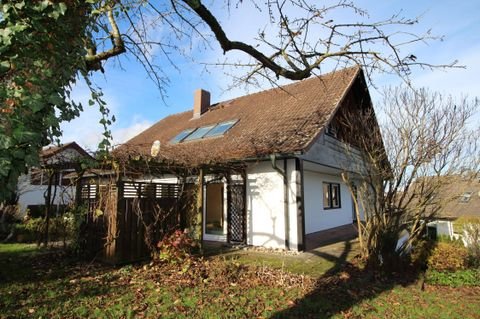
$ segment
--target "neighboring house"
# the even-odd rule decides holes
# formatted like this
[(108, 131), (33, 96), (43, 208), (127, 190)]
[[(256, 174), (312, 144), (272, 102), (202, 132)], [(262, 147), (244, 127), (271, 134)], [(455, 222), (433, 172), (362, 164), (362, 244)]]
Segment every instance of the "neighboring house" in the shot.
[(60, 146), (51, 146), (43, 149), (40, 154), (40, 159), (41, 167), (33, 168), (29, 170), (28, 174), (20, 176), (18, 183), (17, 190), (19, 198), (18, 202), (21, 214), (24, 214), (28, 208), (34, 215), (42, 214), (45, 203), (45, 199), (50, 181), (50, 174), (52, 185), (52, 202), (54, 206), (54, 212), (58, 213), (67, 205), (73, 202), (75, 198), (75, 189), (72, 179), (65, 177), (72, 173), (82, 160), (95, 160), (88, 153), (75, 142), (71, 142)]
[(455, 230), (454, 223), (460, 217), (471, 217), (480, 218), (480, 177), (473, 177), (469, 175), (452, 176), (444, 177), (449, 179), (436, 193), (436, 199), (444, 203), (437, 213), (436, 220), (428, 224), (430, 232), (434, 231), (437, 236), (448, 236), (451, 238), (458, 238), (461, 233), (459, 229)]
[[(215, 174), (205, 173), (203, 180), (203, 240), (229, 242), (241, 242), (250, 245), (284, 249), (302, 250), (311, 248), (331, 236), (354, 232), (355, 213), (349, 189), (340, 176), (343, 171), (355, 172), (361, 166), (360, 157), (354, 147), (347, 146), (350, 134), (357, 133), (350, 127), (344, 127), (341, 120), (342, 114), (372, 109), (371, 101), (362, 69), (355, 67), (334, 72), (288, 85), (214, 104), (210, 104), (210, 93), (201, 89), (195, 92), (193, 110), (166, 117), (116, 150), (117, 156), (152, 157), (158, 161), (193, 167), (237, 167), (231, 174), (219, 179)], [(164, 176), (146, 176), (134, 180), (151, 183), (177, 183), (176, 177)]]

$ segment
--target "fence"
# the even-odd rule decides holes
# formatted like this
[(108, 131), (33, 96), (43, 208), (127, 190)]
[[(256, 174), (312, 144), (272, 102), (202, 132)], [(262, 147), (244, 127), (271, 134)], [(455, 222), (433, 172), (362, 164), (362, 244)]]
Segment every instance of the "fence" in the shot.
[(135, 182), (122, 181), (116, 184), (81, 184), (81, 200), (88, 208), (85, 239), (85, 248), (104, 261), (117, 264), (130, 262), (147, 258), (150, 254), (150, 247), (158, 242), (169, 231), (185, 226), (184, 214), (180, 214), (185, 202), (183, 186), (178, 184)]

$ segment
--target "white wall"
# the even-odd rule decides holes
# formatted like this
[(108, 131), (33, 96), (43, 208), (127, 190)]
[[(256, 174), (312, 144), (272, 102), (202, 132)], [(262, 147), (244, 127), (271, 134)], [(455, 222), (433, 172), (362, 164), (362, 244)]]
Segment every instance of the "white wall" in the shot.
[[(20, 206), (20, 213), (23, 215), (29, 205), (44, 205), (45, 203), (44, 195), (48, 187), (47, 185), (30, 185), (31, 179), (30, 171), (27, 175), (20, 176), (17, 186), (17, 191), (19, 195), (18, 205)], [(60, 163), (66, 163), (74, 161), (74, 160), (86, 157), (84, 154), (79, 153), (76, 149), (69, 147), (54, 155), (46, 159), (44, 164), (50, 165)], [(53, 203), (55, 204), (66, 205), (71, 203), (75, 198), (75, 186), (57, 186), (56, 194)], [(71, 173), (74, 170), (64, 170), (63, 174)], [(54, 187), (52, 187), (52, 192), (54, 191)]]
[[(20, 213), (22, 216), (25, 214), (26, 210), (29, 205), (44, 205), (45, 203), (44, 195), (47, 190), (48, 186), (46, 185), (30, 185), (30, 174), (27, 175), (23, 175), (19, 178), (18, 187), (19, 198), (18, 203), (20, 207)], [(54, 199), (54, 205), (60, 204), (61, 205), (66, 205), (72, 202), (75, 198), (75, 187), (71, 186), (57, 186), (57, 190), (56, 195)], [(52, 187), (52, 197), (53, 195), (54, 187)]]
[[(247, 168), (246, 202), (247, 212), (247, 244), (257, 246), (262, 246), (272, 248), (285, 248), (285, 229), (284, 206), (284, 187), (282, 175), (273, 169), (271, 163), (267, 161), (253, 164)], [(283, 168), (283, 161), (277, 161), (277, 165)]]
[[(327, 229), (352, 223), (353, 217), (352, 199), (349, 191), (347, 187), (343, 182), (340, 176), (330, 175), (324, 173), (309, 171), (305, 171), (304, 176), (305, 228), (305, 233), (308, 234)], [(340, 183), (341, 208), (335, 209), (329, 209), (325, 210), (323, 207), (323, 182)]]
[(448, 221), (439, 220), (428, 223), (427, 226), (431, 226), (436, 227), (437, 232), (437, 236), (449, 236), (451, 239), (454, 235), (453, 230), (453, 226), (451, 221)]

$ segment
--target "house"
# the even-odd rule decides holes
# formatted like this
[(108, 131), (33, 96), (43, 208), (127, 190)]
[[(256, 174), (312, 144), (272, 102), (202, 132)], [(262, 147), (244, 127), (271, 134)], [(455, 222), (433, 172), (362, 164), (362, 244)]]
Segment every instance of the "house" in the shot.
[(473, 175), (465, 174), (463, 175), (443, 176), (444, 181), (439, 189), (436, 193), (436, 197), (442, 204), (436, 215), (436, 219), (428, 224), (428, 230), (432, 236), (447, 236), (451, 238), (458, 238), (462, 235), (462, 230), (455, 226), (455, 221), (462, 217), (465, 218), (477, 218), (480, 222), (480, 177)]
[[(352, 67), (284, 86), (217, 103), (211, 104), (209, 91), (199, 90), (195, 92), (193, 110), (166, 117), (132, 139), (116, 150), (116, 155), (125, 158), (145, 157), (160, 162), (193, 167), (210, 167), (203, 175), (192, 176), (196, 182), (202, 179), (203, 240), (237, 243), (279, 249), (303, 250), (312, 248), (328, 238), (339, 235), (355, 235), (354, 223), (356, 216), (349, 187), (342, 180), (341, 173), (345, 171), (354, 173), (362, 165), (358, 150), (350, 145), (351, 127), (345, 127), (341, 119), (347, 112), (354, 113), (373, 109), (363, 72), (359, 67)], [(167, 183), (178, 184), (179, 180), (175, 176), (151, 174), (131, 180), (148, 183)], [(230, 173), (216, 174), (214, 167), (231, 168)]]
[(47, 193), (49, 184), (52, 184), (51, 201), (55, 208), (55, 213), (60, 213), (68, 204), (72, 203), (75, 198), (75, 188), (71, 179), (66, 177), (72, 173), (81, 161), (94, 160), (88, 153), (75, 142), (71, 142), (58, 146), (50, 146), (43, 149), (40, 153), (40, 162), (41, 166), (36, 168), (31, 168), (27, 174), (20, 176), (17, 187), (18, 203), (21, 214), (25, 214), (28, 209), (32, 215), (40, 215), (44, 213), (45, 199)]

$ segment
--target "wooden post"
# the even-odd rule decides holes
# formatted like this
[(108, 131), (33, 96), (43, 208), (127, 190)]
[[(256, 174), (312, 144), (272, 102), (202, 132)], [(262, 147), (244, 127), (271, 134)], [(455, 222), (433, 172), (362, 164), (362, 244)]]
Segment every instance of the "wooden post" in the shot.
[(204, 174), (203, 169), (200, 169), (198, 174), (197, 197), (196, 209), (195, 224), (195, 229), (194, 231), (195, 235), (195, 239), (197, 239), (201, 252), (203, 252), (203, 198), (204, 200), (203, 193), (203, 186)]

